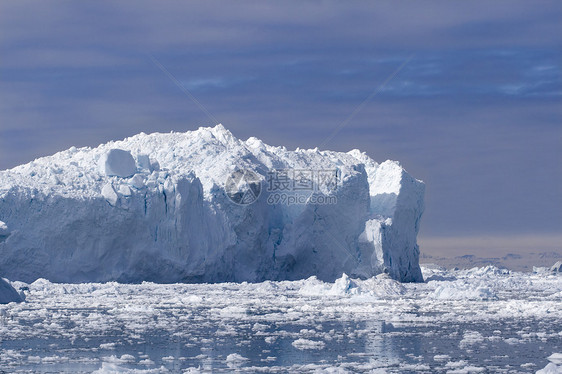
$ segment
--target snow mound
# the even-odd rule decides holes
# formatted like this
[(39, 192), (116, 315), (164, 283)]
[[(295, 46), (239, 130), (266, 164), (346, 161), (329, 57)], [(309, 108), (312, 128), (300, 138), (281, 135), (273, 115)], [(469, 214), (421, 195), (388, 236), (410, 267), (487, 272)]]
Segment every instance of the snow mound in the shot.
[(490, 287), (476, 284), (456, 282), (445, 282), (445, 284), (437, 286), (430, 296), (436, 299), (445, 300), (493, 300), (497, 299), (497, 293)]
[(0, 304), (6, 304), (12, 302), (22, 302), (23, 300), (20, 294), (7, 282), (4, 279), (0, 278)]
[[(258, 139), (238, 140), (222, 125), (184, 133), (144, 134), (90, 148), (70, 149), (0, 173), (0, 218), (7, 226), (0, 225), (0, 274), (27, 282), (42, 278), (57, 282), (110, 281), (131, 282), (199, 282), (289, 280), (305, 279), (313, 275), (324, 281), (333, 282), (345, 273), (355, 278), (365, 279), (384, 272), (397, 281), (423, 281), (419, 265), (419, 250), (416, 239), (424, 206), (424, 184), (411, 176), (395, 160), (378, 164), (360, 151), (340, 152), (298, 149), (294, 151), (267, 145)], [(256, 180), (249, 184), (255, 194), (251, 204), (233, 202), (228, 178), (236, 173), (254, 175)], [(299, 198), (298, 203), (289, 204), (275, 199), (279, 192), (271, 189), (272, 174), (290, 172), (281, 186), (292, 186), (291, 196)], [(297, 171), (304, 171), (317, 180), (315, 191), (295, 189), (303, 179), (297, 176)], [(321, 171), (335, 179), (335, 189), (320, 183)]]
[(245, 362), (249, 361), (248, 359), (244, 357), (237, 353), (231, 353), (233, 354), (229, 354), (226, 358), (226, 362), (227, 366), (231, 369), (235, 369), (241, 367)]
[(380, 298), (388, 298), (397, 297), (405, 294), (406, 290), (400, 283), (392, 279), (388, 275), (383, 274), (364, 280), (351, 278), (344, 273), (339, 279), (336, 279), (334, 283), (327, 283), (319, 280), (314, 276), (305, 280), (298, 291), (301, 296), (315, 296), (319, 297), (332, 296), (340, 297), (349, 296), (366, 296)]
[[(119, 149), (111, 149), (101, 157), (99, 163), (101, 172), (108, 176), (116, 176), (124, 178), (129, 177), (134, 175), (136, 171), (136, 163), (130, 152)], [(140, 159), (141, 163), (145, 160), (146, 156)]]
[(345, 273), (340, 278), (335, 280), (333, 284), (323, 282), (319, 280), (314, 276), (307, 279), (299, 289), (299, 294), (306, 296), (341, 296), (358, 294), (360, 291), (355, 281), (351, 280)]

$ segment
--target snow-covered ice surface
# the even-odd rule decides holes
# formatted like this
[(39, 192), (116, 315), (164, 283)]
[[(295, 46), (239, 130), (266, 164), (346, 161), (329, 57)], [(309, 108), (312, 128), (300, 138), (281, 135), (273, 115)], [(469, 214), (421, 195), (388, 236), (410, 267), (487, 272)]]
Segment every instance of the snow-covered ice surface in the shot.
[[(296, 281), (249, 283), (185, 284), (123, 284), (113, 283), (56, 284), (40, 279), (28, 285), (26, 302), (0, 305), (0, 372), (126, 372), (135, 373), (200, 372), (304, 372), (479, 373), (502, 373), (560, 372), (562, 363), (562, 275), (547, 271), (532, 273), (511, 272), (493, 267), (451, 271), (435, 266), (422, 267), (426, 283), (399, 283), (384, 275), (362, 280), (343, 276), (330, 284), (314, 278)], [(26, 287), (22, 282), (13, 282), (16, 288)]]
[[(424, 184), (411, 176), (395, 161), (376, 163), (361, 151), (340, 152), (298, 149), (294, 151), (267, 145), (258, 139), (239, 140), (221, 125), (184, 133), (142, 134), (94, 148), (73, 148), (0, 173), (0, 248), (0, 276), (28, 282), (43, 278), (58, 282), (103, 282), (115, 280), (122, 282), (201, 282), (294, 280), (316, 275), (323, 280), (333, 281), (344, 273), (365, 278), (384, 272), (400, 281), (422, 281), (416, 239), (423, 210)], [(318, 190), (292, 191), (306, 200), (301, 204), (292, 205), (268, 199), (278, 192), (264, 188), (275, 172), (281, 170), (304, 171), (311, 181), (316, 178)], [(262, 182), (263, 192), (254, 203), (247, 205), (234, 204), (225, 192), (229, 175), (240, 170), (255, 173)], [(338, 189), (319, 182), (320, 171), (334, 176)], [(287, 184), (292, 185), (303, 180), (295, 175), (288, 175)], [(329, 204), (318, 204), (318, 196), (336, 202)]]

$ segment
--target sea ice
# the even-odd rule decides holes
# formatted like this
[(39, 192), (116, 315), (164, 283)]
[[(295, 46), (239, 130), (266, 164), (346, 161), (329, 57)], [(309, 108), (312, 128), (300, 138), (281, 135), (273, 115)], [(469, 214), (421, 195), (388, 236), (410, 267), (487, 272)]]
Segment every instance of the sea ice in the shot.
[(292, 342), (292, 345), (296, 348), (300, 350), (317, 350), (322, 349), (325, 347), (325, 343), (322, 341), (315, 341), (307, 339), (300, 338)]
[(233, 354), (229, 354), (226, 358), (226, 363), (228, 367), (232, 369), (237, 368), (238, 368), (244, 364), (248, 359), (244, 357), (237, 353), (231, 353)]
[[(542, 367), (542, 373), (560, 371), (562, 359), (561, 307), (562, 277), (549, 272), (537, 273), (507, 272), (491, 269), (448, 270), (422, 267), (425, 275), (439, 272), (443, 279), (422, 283), (400, 283), (383, 275), (362, 279), (343, 275), (334, 282), (325, 282), (315, 278), (293, 281), (266, 281), (261, 283), (163, 284), (144, 282), (136, 284), (106, 283), (56, 283), (41, 279), (29, 284), (12, 282), (15, 288), (26, 288), (26, 302), (2, 305), (0, 309), (0, 371), (12, 373), (43, 372), (151, 373), (160, 372), (283, 372), (299, 373), (322, 372), (432, 372), (439, 373), (506, 372), (533, 373)], [(467, 282), (495, 293), (494, 299), (465, 297), (440, 299), (433, 298), (435, 291), (452, 282), (460, 290)]]

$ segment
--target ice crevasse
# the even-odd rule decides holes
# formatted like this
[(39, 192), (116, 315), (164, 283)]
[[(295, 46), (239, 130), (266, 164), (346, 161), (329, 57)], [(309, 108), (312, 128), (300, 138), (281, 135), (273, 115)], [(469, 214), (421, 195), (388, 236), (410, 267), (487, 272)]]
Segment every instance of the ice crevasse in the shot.
[[(325, 281), (332, 281), (344, 274), (364, 278), (383, 273), (399, 281), (422, 281), (416, 239), (424, 206), (424, 183), (410, 176), (396, 161), (377, 163), (360, 151), (341, 152), (299, 149), (291, 151), (283, 147), (270, 146), (255, 138), (240, 141), (221, 125), (183, 133), (140, 134), (93, 148), (73, 148), (0, 172), (0, 276), (30, 282), (38, 278), (59, 282), (103, 281), (207, 282), (283, 280), (301, 279), (314, 275)], [(230, 175), (246, 171), (257, 177), (260, 189), (255, 202), (233, 201)], [(296, 171), (303, 171), (315, 179), (317, 173), (334, 171), (337, 186), (323, 186), (318, 178), (313, 190), (297, 190)], [(279, 191), (272, 188), (272, 177), (284, 176), (285, 195), (302, 197), (294, 205), (278, 199)], [(331, 198), (318, 203), (318, 196)]]

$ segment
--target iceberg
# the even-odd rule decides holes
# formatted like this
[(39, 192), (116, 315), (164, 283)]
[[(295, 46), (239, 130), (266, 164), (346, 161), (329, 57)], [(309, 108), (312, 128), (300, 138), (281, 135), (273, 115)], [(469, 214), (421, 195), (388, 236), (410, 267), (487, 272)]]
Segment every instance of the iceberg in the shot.
[(95, 147), (73, 148), (0, 172), (0, 274), (14, 280), (29, 282), (42, 278), (57, 282), (204, 282), (284, 280), (304, 279), (314, 276), (323, 281), (333, 281), (345, 274), (362, 279), (383, 273), (401, 282), (423, 282), (419, 264), (419, 250), (416, 240), (424, 207), (424, 183), (414, 178), (396, 161), (377, 163), (361, 151), (340, 152), (296, 149), (266, 145), (259, 139), (240, 140), (221, 125), (183, 133), (141, 134)]
[(5, 279), (0, 278), (0, 304), (7, 304), (13, 302), (21, 302), (24, 300), (19, 293), (15, 290), (11, 284), (4, 280)]

